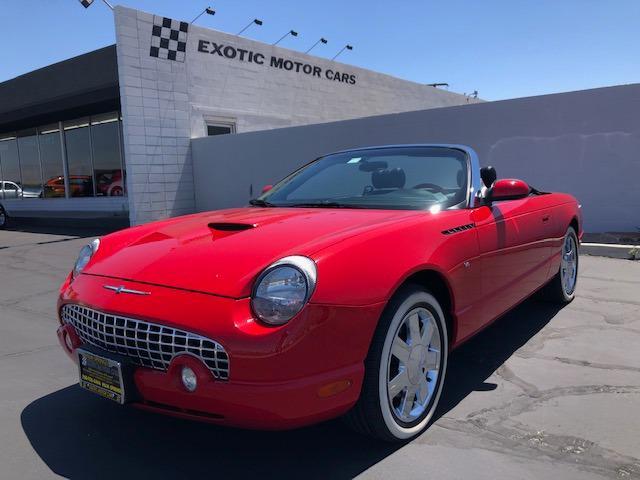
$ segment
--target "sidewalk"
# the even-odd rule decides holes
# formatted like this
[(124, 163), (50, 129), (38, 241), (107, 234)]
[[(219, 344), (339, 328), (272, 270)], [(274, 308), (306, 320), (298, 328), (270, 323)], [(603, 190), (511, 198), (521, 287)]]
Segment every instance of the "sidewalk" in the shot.
[(640, 232), (606, 232), (604, 233), (585, 233), (582, 240), (581, 249), (582, 254), (615, 258), (635, 260), (640, 260)]

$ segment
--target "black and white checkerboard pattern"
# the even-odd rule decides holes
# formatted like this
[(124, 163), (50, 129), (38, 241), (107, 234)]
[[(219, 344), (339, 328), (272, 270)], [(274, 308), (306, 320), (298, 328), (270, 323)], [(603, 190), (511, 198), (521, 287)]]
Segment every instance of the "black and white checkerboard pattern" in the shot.
[(152, 29), (150, 56), (165, 59), (184, 62), (186, 54), (186, 46), (189, 23), (177, 21), (166, 17), (154, 16), (154, 23)]

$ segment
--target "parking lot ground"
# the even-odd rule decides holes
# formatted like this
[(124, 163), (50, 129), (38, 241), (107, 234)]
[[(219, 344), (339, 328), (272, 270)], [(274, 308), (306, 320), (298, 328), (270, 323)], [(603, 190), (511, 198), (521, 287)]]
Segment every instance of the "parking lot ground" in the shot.
[(78, 389), (75, 368), (56, 343), (55, 304), (57, 289), (91, 231), (52, 231), (35, 228), (0, 232), (0, 479), (50, 478), (58, 475), (71, 478), (174, 478), (178, 477), (221, 478), (271, 477), (320, 478), (385, 478), (561, 479), (640, 478), (640, 262), (583, 256), (576, 300), (564, 309), (530, 299), (452, 354), (446, 387), (435, 423), (421, 437), (405, 445), (382, 444), (353, 434), (338, 421), (289, 432), (259, 432), (235, 430), (159, 416), (115, 405)]

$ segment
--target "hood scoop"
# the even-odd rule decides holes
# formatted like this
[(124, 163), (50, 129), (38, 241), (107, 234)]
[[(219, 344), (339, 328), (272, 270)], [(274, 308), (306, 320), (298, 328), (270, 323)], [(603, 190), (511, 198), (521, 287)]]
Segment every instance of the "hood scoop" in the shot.
[(213, 230), (223, 232), (234, 232), (248, 230), (256, 227), (258, 225), (252, 224), (238, 223), (216, 222), (208, 223), (208, 227)]
[(223, 238), (238, 232), (254, 229), (258, 225), (254, 224), (238, 223), (218, 222), (213, 222), (208, 224), (208, 227), (212, 230), (214, 234), (214, 238)]

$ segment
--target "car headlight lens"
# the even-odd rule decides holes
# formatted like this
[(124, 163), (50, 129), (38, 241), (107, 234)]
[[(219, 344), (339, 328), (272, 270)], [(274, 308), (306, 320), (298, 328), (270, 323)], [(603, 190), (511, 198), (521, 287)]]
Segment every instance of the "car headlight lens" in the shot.
[(315, 263), (310, 258), (299, 256), (290, 256), (282, 259), (269, 266), (258, 278), (254, 287), (251, 302), (253, 311), (259, 319), (270, 325), (281, 325), (287, 322), (302, 310), (312, 294), (316, 284), (317, 272)]
[(75, 279), (79, 275), (89, 262), (92, 257), (98, 249), (100, 244), (100, 240), (95, 238), (91, 243), (87, 245), (82, 248), (72, 270), (72, 278)]

